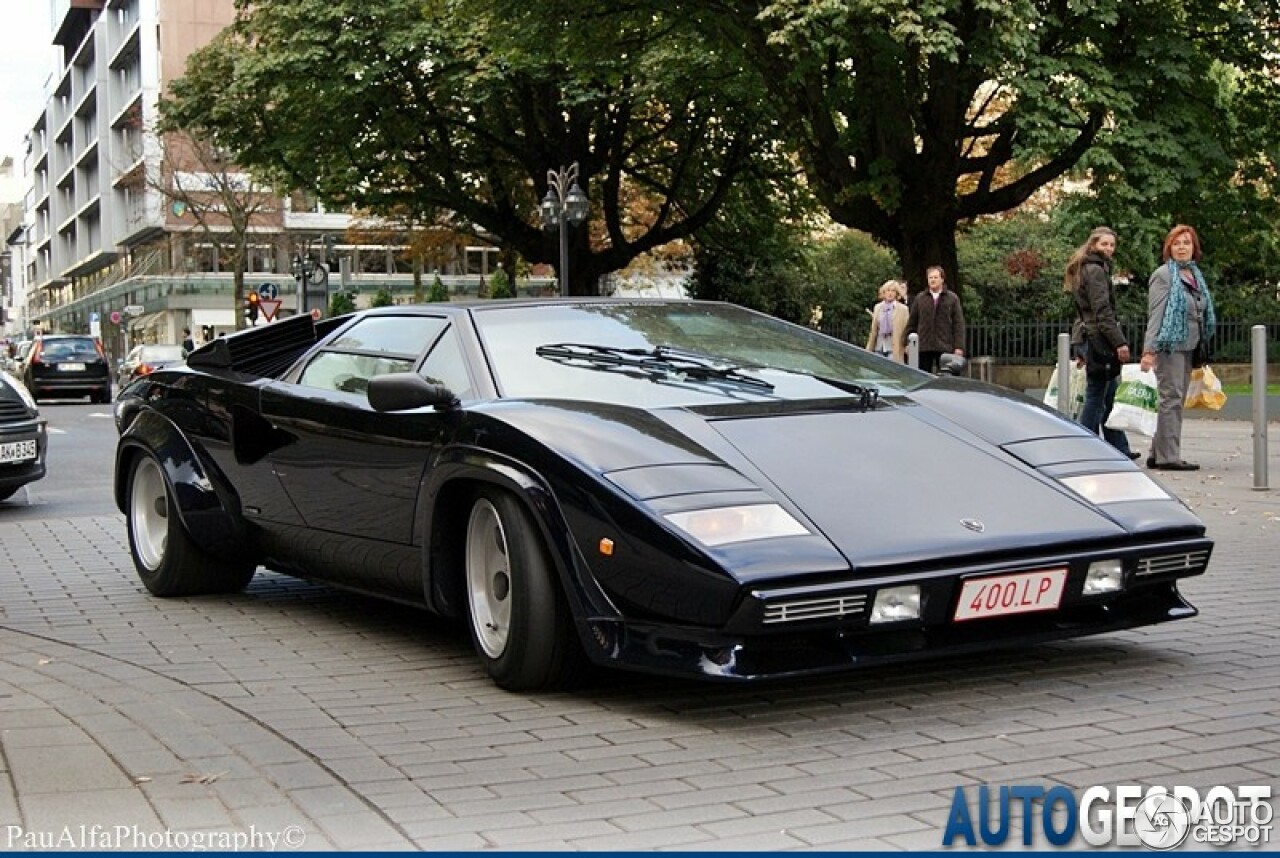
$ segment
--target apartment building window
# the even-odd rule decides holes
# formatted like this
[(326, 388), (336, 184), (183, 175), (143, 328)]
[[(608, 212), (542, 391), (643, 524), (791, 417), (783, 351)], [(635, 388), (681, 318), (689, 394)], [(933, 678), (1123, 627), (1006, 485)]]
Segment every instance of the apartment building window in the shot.
[(248, 256), (246, 270), (255, 273), (273, 273), (277, 272), (275, 248), (271, 245), (251, 245), (248, 249)]

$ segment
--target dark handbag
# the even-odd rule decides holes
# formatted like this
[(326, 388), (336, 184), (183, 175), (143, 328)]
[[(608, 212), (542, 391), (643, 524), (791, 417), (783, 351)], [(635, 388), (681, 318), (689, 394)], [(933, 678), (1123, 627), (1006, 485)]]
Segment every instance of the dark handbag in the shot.
[(1115, 350), (1105, 336), (1098, 334), (1087, 336), (1085, 347), (1085, 367), (1087, 375), (1094, 377), (1100, 376), (1110, 378), (1119, 376), (1121, 371), (1121, 365)]
[(1191, 358), (1191, 364), (1194, 369), (1202, 368), (1209, 363), (1211, 355), (1211, 351), (1206, 340), (1201, 338), (1192, 351)]

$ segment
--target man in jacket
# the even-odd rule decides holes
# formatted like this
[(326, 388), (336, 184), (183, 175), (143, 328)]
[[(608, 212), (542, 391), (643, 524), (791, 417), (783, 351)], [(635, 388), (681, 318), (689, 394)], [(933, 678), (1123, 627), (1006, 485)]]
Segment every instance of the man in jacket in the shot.
[(966, 331), (962, 307), (958, 296), (946, 288), (944, 271), (938, 265), (927, 269), (928, 289), (918, 294), (912, 303), (906, 327), (907, 336), (915, 332), (918, 336), (919, 368), (936, 374), (940, 367), (940, 361), (942, 353), (952, 353), (963, 357)]

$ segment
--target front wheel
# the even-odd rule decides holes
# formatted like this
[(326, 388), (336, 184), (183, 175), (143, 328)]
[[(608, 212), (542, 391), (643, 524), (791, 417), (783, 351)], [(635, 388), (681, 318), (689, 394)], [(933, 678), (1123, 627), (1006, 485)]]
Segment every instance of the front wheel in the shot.
[(489, 675), (502, 688), (513, 691), (558, 688), (569, 684), (578, 676), (584, 658), (573, 630), (571, 614), (557, 583), (552, 563), (528, 511), (509, 493), (486, 488), (476, 494), (467, 526), (465, 567), (469, 625), (474, 645)]
[(151, 455), (144, 453), (135, 457), (131, 465), (126, 510), (127, 528), (132, 559), (142, 582), (151, 594), (163, 597), (236, 592), (243, 589), (253, 577), (256, 567), (246, 561), (228, 561), (208, 555), (192, 541), (180, 520), (172, 494), (160, 465)]

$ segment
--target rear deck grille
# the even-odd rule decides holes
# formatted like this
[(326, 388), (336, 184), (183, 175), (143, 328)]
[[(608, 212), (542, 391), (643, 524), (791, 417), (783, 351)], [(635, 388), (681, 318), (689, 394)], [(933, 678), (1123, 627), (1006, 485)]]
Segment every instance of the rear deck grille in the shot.
[(1137, 568), (1135, 573), (1137, 577), (1142, 577), (1183, 572), (1202, 572), (1207, 565), (1208, 557), (1208, 550), (1200, 550), (1191, 552), (1142, 558), (1138, 561)]
[(764, 624), (771, 624), (806, 621), (836, 619), (859, 615), (866, 610), (867, 593), (847, 593), (818, 597), (765, 599), (764, 604)]

